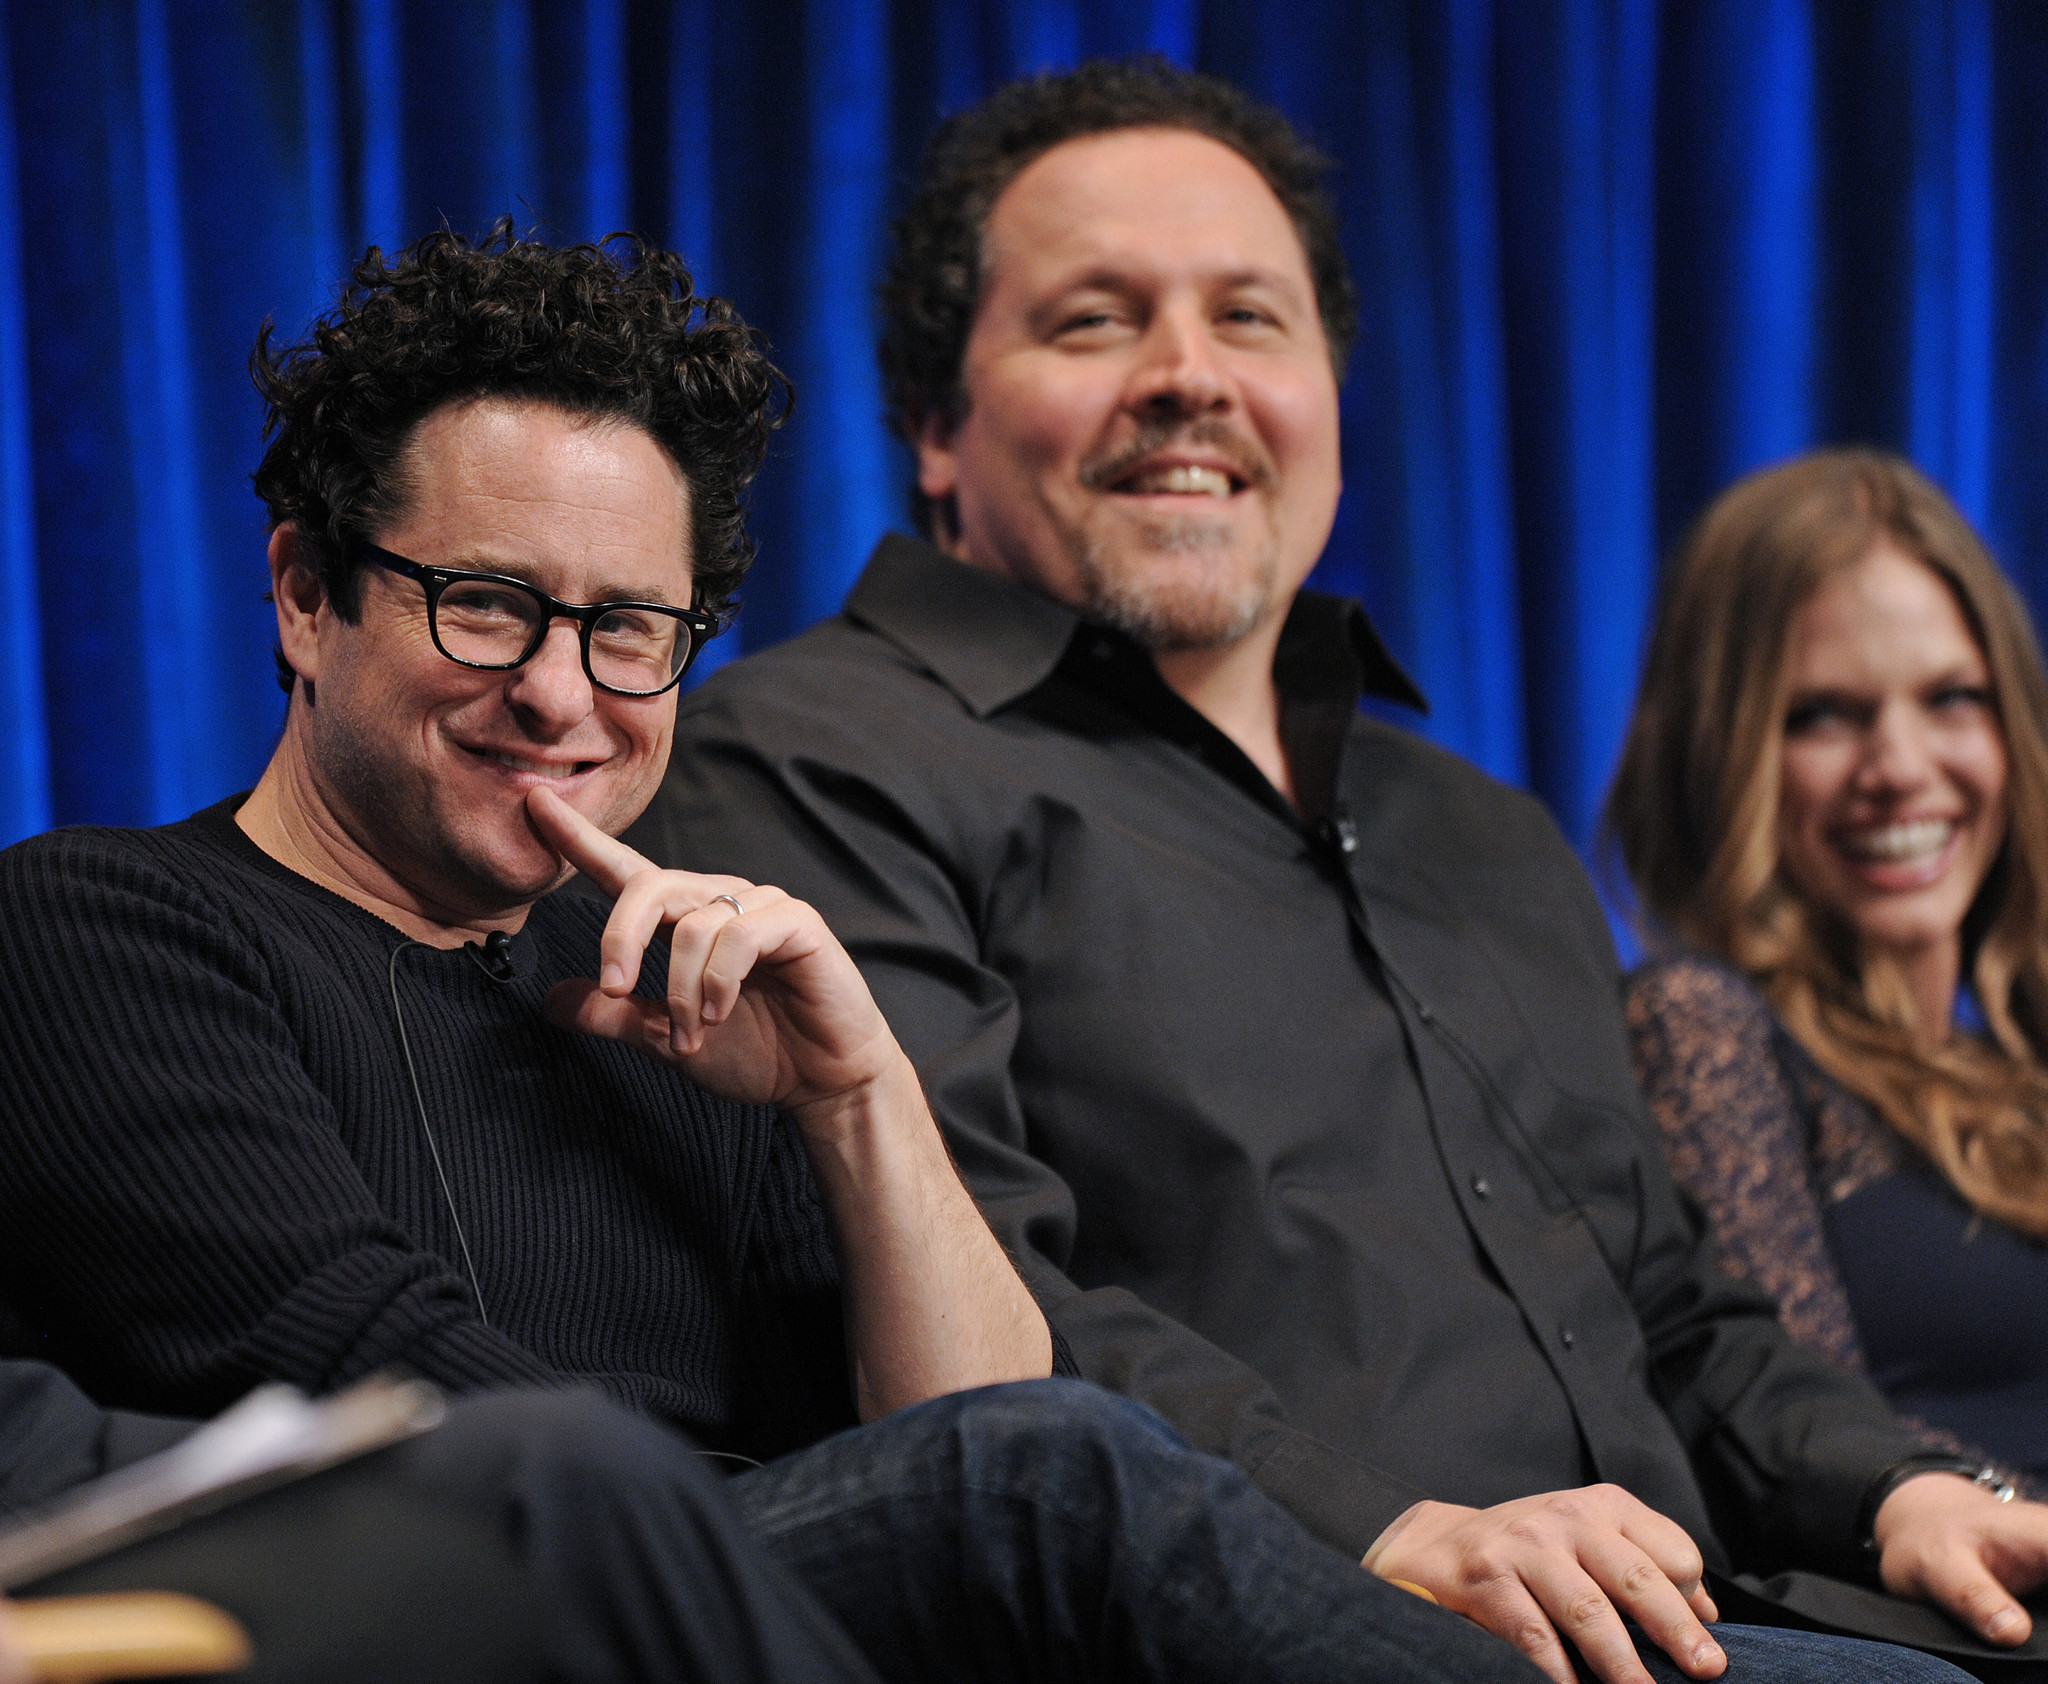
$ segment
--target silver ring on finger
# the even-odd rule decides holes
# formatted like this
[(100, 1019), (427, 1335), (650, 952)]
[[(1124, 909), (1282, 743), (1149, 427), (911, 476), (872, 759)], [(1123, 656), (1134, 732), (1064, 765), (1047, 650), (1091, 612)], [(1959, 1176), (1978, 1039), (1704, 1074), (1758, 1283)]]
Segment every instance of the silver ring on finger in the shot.
[(721, 901), (728, 903), (733, 907), (736, 916), (745, 916), (745, 908), (737, 898), (730, 894), (720, 894), (712, 897), (710, 904), (715, 904)]

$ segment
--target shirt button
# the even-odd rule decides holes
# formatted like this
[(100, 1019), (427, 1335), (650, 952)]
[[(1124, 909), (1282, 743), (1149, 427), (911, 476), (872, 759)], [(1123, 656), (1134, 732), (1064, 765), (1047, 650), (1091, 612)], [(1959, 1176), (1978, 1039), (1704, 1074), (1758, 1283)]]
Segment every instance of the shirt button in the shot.
[(1482, 1175), (1474, 1175), (1471, 1179), (1471, 1187), (1474, 1194), (1482, 1200), (1490, 1198), (1492, 1189), (1489, 1180)]
[(1576, 1333), (1569, 1325), (1561, 1325), (1558, 1334), (1559, 1340), (1564, 1349), (1570, 1351), (1576, 1344)]
[(1417, 1001), (1416, 1010), (1418, 1018), (1425, 1023), (1433, 1022), (1435, 1013), (1426, 1001)]

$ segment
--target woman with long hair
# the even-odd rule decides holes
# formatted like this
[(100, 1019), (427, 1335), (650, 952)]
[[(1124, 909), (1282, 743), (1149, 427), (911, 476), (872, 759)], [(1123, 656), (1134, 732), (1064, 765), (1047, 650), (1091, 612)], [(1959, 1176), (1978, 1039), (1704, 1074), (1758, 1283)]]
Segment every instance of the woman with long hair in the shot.
[(1634, 884), (1652, 960), (1630, 979), (1628, 1009), (1638, 1067), (1678, 1174), (1714, 1220), (1725, 1266), (1772, 1292), (1794, 1337), (1873, 1379), (1936, 1447), (1984, 1453), (2037, 1489), (2048, 1479), (2048, 681), (2026, 608), (1962, 515), (1930, 481), (1901, 459), (1868, 450), (1816, 452), (1742, 480), (1714, 503), (1683, 542), (1666, 580), (1641, 694), (1607, 810), (1607, 827)]

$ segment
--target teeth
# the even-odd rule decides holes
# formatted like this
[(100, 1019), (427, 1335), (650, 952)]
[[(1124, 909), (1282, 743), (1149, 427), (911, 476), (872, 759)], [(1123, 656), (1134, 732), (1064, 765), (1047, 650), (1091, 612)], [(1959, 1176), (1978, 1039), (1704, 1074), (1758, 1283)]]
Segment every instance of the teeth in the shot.
[(526, 760), (501, 751), (486, 751), (488, 757), (515, 770), (559, 780), (571, 777), (580, 769), (581, 765), (563, 766)]
[(1229, 476), (1213, 467), (1177, 465), (1172, 467), (1141, 475), (1129, 482), (1129, 489), (1138, 494), (1177, 493), (1204, 493), (1217, 498), (1227, 498), (1232, 494)]
[(1853, 857), (1876, 861), (1905, 861), (1931, 856), (1947, 844), (1955, 829), (1954, 823), (1945, 819), (1904, 822), (1849, 834), (1842, 838), (1842, 847)]

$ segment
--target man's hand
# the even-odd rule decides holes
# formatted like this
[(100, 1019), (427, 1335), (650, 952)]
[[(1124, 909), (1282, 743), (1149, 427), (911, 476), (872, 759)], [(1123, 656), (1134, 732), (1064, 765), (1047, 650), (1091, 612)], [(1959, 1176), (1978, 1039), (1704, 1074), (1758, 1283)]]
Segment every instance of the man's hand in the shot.
[[(548, 1016), (559, 1024), (630, 1043), (730, 1099), (778, 1105), (796, 1119), (831, 1220), (842, 1273), (855, 1392), (863, 1420), (954, 1390), (1049, 1374), (1053, 1351), (1047, 1323), (957, 1176), (925, 1101), (916, 1073), (892, 1036), (855, 965), (816, 912), (782, 892), (736, 879), (661, 870), (596, 828), (551, 791), (538, 787), (528, 796), (527, 813), (548, 845), (618, 898), (602, 937), (600, 980), (559, 983), (547, 999)], [(649, 940), (664, 926), (670, 930), (671, 960), (665, 1001), (632, 996)]]
[[(782, 891), (733, 878), (662, 869), (601, 831), (551, 790), (536, 787), (527, 798), (528, 814), (544, 841), (617, 899), (601, 940), (599, 982), (563, 981), (548, 995), (547, 1014), (558, 1024), (626, 1042), (662, 1061), (682, 1066), (704, 1087), (736, 1101), (777, 1104), (803, 1122), (820, 1122), (839, 1100), (896, 1073), (904, 1058), (855, 965), (815, 911)], [(666, 926), (671, 950), (666, 1000), (656, 1002), (634, 997), (647, 943)]]
[(2048, 1583), (2048, 1505), (2030, 1502), (2000, 1503), (1992, 1493), (1951, 1472), (1932, 1471), (1906, 1480), (1888, 1496), (1876, 1515), (1873, 1534), (1880, 1548), (1880, 1576), (1886, 1589), (1897, 1595), (1930, 1600), (1990, 1642), (2009, 1646), (2024, 1642), (2033, 1628), (2029, 1616), (2014, 1598)]
[(1376, 1540), (1362, 1564), (1381, 1577), (1408, 1580), (1516, 1646), (1559, 1684), (1575, 1684), (1574, 1670), (1561, 1638), (1568, 1638), (1605, 1684), (1652, 1684), (1622, 1621), (1631, 1617), (1691, 1678), (1712, 1679), (1726, 1669), (1726, 1657), (1702, 1624), (1719, 1616), (1702, 1583), (1703, 1560), (1684, 1530), (1618, 1487), (1601, 1485), (1520, 1499), (1482, 1510), (1425, 1501), (1406, 1511)]

